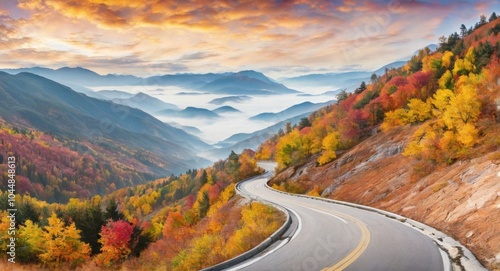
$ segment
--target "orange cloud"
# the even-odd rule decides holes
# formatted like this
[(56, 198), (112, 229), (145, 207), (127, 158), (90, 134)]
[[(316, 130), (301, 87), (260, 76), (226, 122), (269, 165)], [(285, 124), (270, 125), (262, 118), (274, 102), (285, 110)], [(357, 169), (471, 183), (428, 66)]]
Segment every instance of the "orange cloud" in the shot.
[[(271, 61), (276, 67), (294, 67), (298, 70), (319, 70), (358, 64), (366, 67), (381, 66), (376, 63), (385, 64), (384, 56), (391, 55), (395, 60), (407, 52), (432, 42), (429, 37), (444, 35), (435, 33), (436, 29), (442, 30), (443, 20), (449, 20), (457, 10), (475, 9), (473, 4), (455, 3), (448, 5), (417, 1), (396, 1), (392, 2), (345, 0), (341, 1), (313, 0), (270, 1), (266, 0), (217, 0), (209, 2), (200, 0), (149, 0), (141, 1), (105, 0), (18, 0), (24, 19), (12, 19), (8, 10), (2, 10), (0, 5), (0, 54), (0, 66), (18, 62), (20, 66), (29, 63), (44, 65), (85, 65), (99, 69), (112, 64), (114, 70), (134, 70), (141, 74), (148, 65), (155, 68), (154, 73), (184, 70), (196, 72), (235, 70), (241, 68), (265, 69)], [(40, 56), (52, 50), (57, 52), (53, 59)], [(133, 62), (126, 62), (128, 56)]]

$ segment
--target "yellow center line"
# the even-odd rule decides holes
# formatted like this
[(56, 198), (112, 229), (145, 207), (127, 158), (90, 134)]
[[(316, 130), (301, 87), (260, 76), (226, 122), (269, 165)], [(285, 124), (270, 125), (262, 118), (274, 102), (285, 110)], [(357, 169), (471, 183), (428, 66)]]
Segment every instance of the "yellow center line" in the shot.
[(344, 214), (335, 212), (337, 215), (342, 217), (353, 222), (360, 228), (361, 232), (361, 238), (359, 243), (355, 249), (349, 253), (349, 254), (334, 265), (330, 267), (324, 269), (321, 271), (342, 271), (350, 265), (360, 257), (367, 248), (371, 238), (371, 235), (369, 230), (365, 224), (359, 220), (349, 215)]
[[(368, 228), (365, 223), (354, 217), (346, 214), (331, 210), (331, 209), (326, 210), (310, 204), (304, 203), (303, 203), (297, 205), (304, 207), (311, 209), (320, 210), (320, 212), (326, 212), (345, 219), (351, 221), (357, 225), (361, 232), (361, 236), (360, 241), (356, 247), (349, 254), (334, 265), (333, 266), (322, 269), (322, 271), (342, 271), (354, 262), (361, 256), (368, 246), (370, 242), (371, 238), (371, 234)], [(283, 200), (288, 203), (297, 204), (293, 201)]]
[(321, 212), (325, 212), (345, 219), (350, 221), (356, 224), (359, 228), (361, 232), (361, 236), (360, 241), (357, 246), (349, 254), (334, 265), (330, 267), (324, 269), (321, 271), (340, 271), (345, 269), (355, 261), (361, 256), (368, 246), (370, 242), (371, 236), (370, 232), (365, 223), (356, 218), (349, 215), (328, 209), (329, 210), (308, 204), (302, 204), (302, 205), (311, 209), (317, 210)]

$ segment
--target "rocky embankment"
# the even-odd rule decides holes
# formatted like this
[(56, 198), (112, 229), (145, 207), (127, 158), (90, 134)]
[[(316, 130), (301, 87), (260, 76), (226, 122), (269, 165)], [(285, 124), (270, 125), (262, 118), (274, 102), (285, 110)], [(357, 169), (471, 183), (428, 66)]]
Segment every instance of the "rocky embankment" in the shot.
[(491, 270), (500, 270), (500, 151), (490, 152), (484, 155), (477, 155), (474, 159), (459, 161), (447, 166), (437, 166), (406, 157), (402, 155), (408, 139), (417, 127), (404, 126), (385, 133), (377, 133), (350, 150), (342, 154), (334, 161), (318, 168), (314, 159), (302, 166), (287, 169), (273, 179), (272, 184), (278, 184), (287, 179), (289, 185), (308, 192), (317, 191), (324, 197), (371, 206), (399, 214), (427, 224), (448, 234), (469, 248), (484, 265)]

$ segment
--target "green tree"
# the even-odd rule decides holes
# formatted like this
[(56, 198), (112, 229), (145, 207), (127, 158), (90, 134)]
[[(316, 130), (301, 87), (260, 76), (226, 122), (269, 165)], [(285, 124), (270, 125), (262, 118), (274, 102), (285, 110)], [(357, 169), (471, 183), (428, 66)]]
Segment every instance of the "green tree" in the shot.
[(490, 17), (489, 20), (489, 22), (491, 22), (497, 19), (498, 18), (496, 13), (494, 12), (493, 12)]
[(204, 168), (201, 176), (200, 179), (200, 184), (203, 185), (207, 183), (208, 181), (208, 175), (205, 169)]
[(19, 231), (19, 242), (20, 240), (19, 248), (16, 252), (19, 256), (21, 262), (37, 262), (40, 254), (47, 252), (44, 245), (43, 231), (38, 225), (30, 220), (26, 220), (24, 225), (20, 226)]
[(467, 36), (468, 32), (467, 33), (467, 28), (463, 23), (460, 28), (460, 34), (462, 38), (466, 36)]
[(105, 220), (109, 220), (110, 219), (114, 221), (117, 221), (121, 219), (124, 219), (124, 217), (123, 213), (118, 210), (118, 205), (115, 199), (116, 198), (111, 198), (108, 202), (108, 204), (105, 211)]
[(304, 128), (307, 127), (311, 127), (312, 125), (310, 121), (309, 122), (309, 118), (305, 117), (303, 119), (302, 117), (299, 123), (299, 130)]
[(24, 224), (25, 221), (30, 220), (35, 223), (39, 223), (41, 213), (40, 212), (31, 201), (24, 201), (19, 208), (19, 214), (17, 222), (20, 224)]
[(363, 81), (359, 84), (361, 85), (356, 89), (355, 88), (355, 92), (354, 90), (355, 94), (359, 94), (363, 92), (365, 89), (366, 91), (366, 85), (365, 81)]
[(292, 126), (290, 122), (287, 122), (285, 126), (285, 133), (288, 134), (291, 132), (292, 132)]
[(226, 169), (226, 173), (230, 175), (234, 175), (237, 174), (241, 165), (239, 161), (239, 158), (237, 154), (233, 151), (231, 151), (231, 153), (228, 158), (225, 168)]
[(337, 104), (338, 104), (348, 98), (348, 92), (347, 94), (346, 89), (342, 89), (336, 96)]
[(141, 252), (145, 250), (154, 240), (150, 233), (145, 231), (144, 228), (140, 227), (136, 225), (137, 226), (134, 226), (132, 234), (129, 242), (129, 246), (131, 250), (131, 255), (135, 257), (139, 257)]
[(199, 212), (200, 218), (202, 218), (206, 216), (210, 207), (210, 200), (209, 196), (208, 191), (203, 191), (202, 194), (201, 198), (198, 203), (199, 203)]

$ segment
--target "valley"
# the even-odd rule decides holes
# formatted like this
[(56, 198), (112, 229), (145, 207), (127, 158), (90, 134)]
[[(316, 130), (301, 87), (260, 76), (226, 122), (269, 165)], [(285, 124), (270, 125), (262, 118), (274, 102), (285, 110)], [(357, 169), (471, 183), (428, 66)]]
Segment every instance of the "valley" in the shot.
[(201, 2), (134, 1), (66, 1), (0, 0), (0, 205), (0, 270), (194, 270), (436, 270), (457, 271), (500, 270), (500, 82), (500, 19), (493, 10), (500, 8), (496, 1), (446, 3), (369, 1), (363, 5), (352, 1), (282, 2), (215, 2), (209, 6)]

